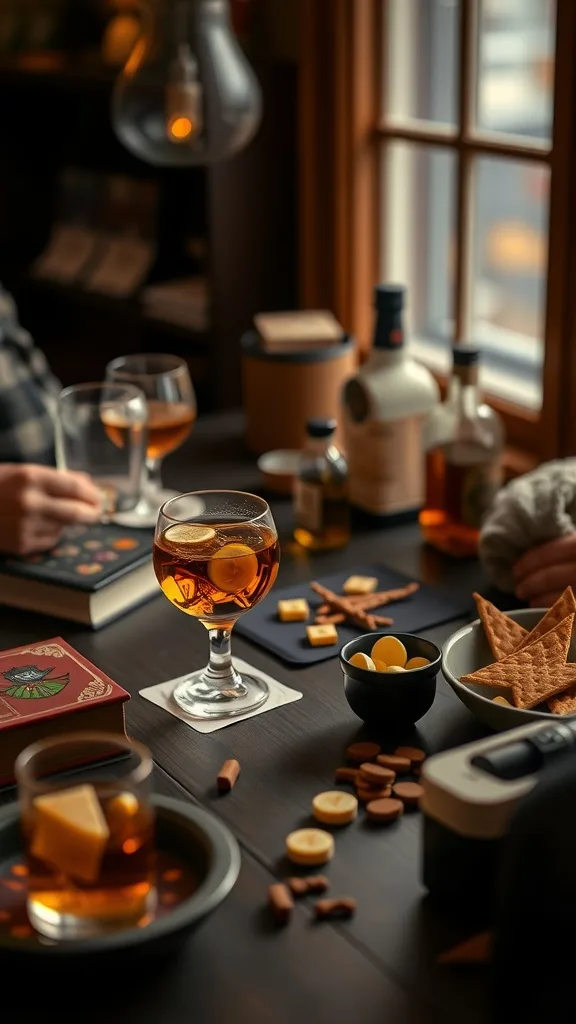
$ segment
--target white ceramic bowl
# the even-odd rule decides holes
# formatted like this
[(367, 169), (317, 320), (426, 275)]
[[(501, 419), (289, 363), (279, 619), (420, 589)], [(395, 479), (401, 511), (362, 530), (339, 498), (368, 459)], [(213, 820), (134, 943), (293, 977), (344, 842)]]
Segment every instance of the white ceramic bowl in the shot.
[(266, 487), (276, 493), (287, 495), (292, 493), (294, 481), (298, 471), (300, 451), (291, 449), (280, 449), (267, 452), (258, 459), (257, 464), (263, 476)]
[[(487, 642), (482, 624), (478, 619), (453, 634), (444, 644), (442, 652), (442, 671), (447, 681), (465, 706), (482, 721), (496, 731), (500, 731), (531, 723), (539, 719), (559, 721), (559, 716), (538, 710), (524, 710), (494, 703), (492, 698), (498, 695), (510, 698), (506, 689), (460, 683), (460, 677), (494, 662), (494, 657)], [(533, 628), (548, 609), (521, 609), (507, 612), (508, 616), (529, 630)], [(576, 661), (576, 640), (573, 635), (568, 661)], [(562, 717), (563, 721), (576, 717), (576, 715)]]

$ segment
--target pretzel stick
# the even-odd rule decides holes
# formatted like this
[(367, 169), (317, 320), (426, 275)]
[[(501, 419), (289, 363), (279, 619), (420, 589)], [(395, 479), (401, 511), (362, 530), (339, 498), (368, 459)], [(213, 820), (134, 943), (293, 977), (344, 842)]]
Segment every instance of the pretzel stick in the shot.
[[(419, 589), (420, 583), (413, 582), (401, 588), (365, 595), (340, 595), (348, 602), (351, 609), (364, 611), (368, 611), (374, 608), (382, 607), (386, 605), (409, 597)], [(330, 603), (326, 602), (319, 606), (316, 610), (317, 615), (330, 615), (332, 611), (332, 607)]]
[[(343, 613), (336, 613), (325, 615), (317, 615), (314, 621), (314, 624), (322, 625), (331, 624), (338, 625), (342, 623), (346, 620), (347, 616)], [(380, 616), (368, 616), (368, 618), (374, 622), (375, 626), (388, 626), (393, 624), (394, 620), (391, 618)]]
[(410, 596), (419, 589), (420, 583), (412, 582), (401, 588), (384, 591), (368, 595), (356, 596), (349, 598), (355, 609), (359, 608), (364, 611), (383, 606), (402, 600)]
[(375, 619), (362, 610), (351, 607), (348, 599), (341, 597), (317, 582), (313, 581), (310, 585), (312, 590), (320, 596), (333, 608), (335, 612), (341, 612), (355, 624), (369, 631), (375, 630), (376, 624)]

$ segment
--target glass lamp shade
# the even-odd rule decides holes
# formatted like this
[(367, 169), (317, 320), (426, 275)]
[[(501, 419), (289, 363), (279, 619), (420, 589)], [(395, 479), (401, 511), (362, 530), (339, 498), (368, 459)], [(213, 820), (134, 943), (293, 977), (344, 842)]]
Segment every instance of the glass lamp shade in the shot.
[(136, 156), (152, 165), (180, 167), (214, 163), (228, 159), (245, 147), (255, 134), (261, 121), (262, 101), (259, 83), (232, 29), (228, 0), (153, 0), (143, 24), (143, 30), (116, 83), (113, 96), (112, 117), (115, 132), (125, 147)]

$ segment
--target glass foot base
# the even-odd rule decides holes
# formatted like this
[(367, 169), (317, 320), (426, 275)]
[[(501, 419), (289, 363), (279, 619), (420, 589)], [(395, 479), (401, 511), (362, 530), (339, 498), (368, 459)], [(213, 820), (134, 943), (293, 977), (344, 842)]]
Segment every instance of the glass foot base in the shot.
[[(113, 516), (111, 521), (122, 526), (136, 528), (152, 528), (156, 526), (160, 507), (169, 500), (178, 496), (180, 492), (164, 489), (157, 492), (148, 492), (133, 509)], [(190, 515), (196, 514), (193, 508), (189, 503)], [(202, 513), (202, 507), (199, 501), (197, 514)]]
[(143, 917), (155, 911), (157, 902), (156, 889), (152, 889), (144, 899), (140, 899), (128, 910), (123, 914), (119, 912), (112, 914), (92, 917), (60, 913), (29, 897), (27, 903), (27, 910), (30, 923), (40, 935), (55, 941), (66, 941), (104, 936), (119, 931), (134, 928)]
[(248, 713), (260, 707), (269, 698), (269, 688), (266, 682), (258, 678), (236, 672), (234, 684), (228, 689), (221, 689), (210, 680), (203, 669), (189, 676), (175, 688), (172, 699), (191, 717), (200, 720), (211, 720), (234, 717)]

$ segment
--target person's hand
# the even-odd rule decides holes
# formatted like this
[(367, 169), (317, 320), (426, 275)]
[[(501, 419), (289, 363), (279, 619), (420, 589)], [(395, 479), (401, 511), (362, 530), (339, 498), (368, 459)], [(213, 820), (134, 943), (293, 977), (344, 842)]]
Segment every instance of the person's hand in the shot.
[(533, 548), (520, 558), (513, 568), (516, 595), (532, 607), (550, 607), (568, 586), (576, 587), (576, 532), (556, 539)]
[(98, 521), (101, 511), (101, 503), (99, 493), (87, 475), (32, 464), (0, 464), (0, 550), (12, 554), (25, 555), (48, 550), (57, 543), (64, 526), (72, 524), (90, 524)]

